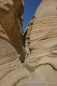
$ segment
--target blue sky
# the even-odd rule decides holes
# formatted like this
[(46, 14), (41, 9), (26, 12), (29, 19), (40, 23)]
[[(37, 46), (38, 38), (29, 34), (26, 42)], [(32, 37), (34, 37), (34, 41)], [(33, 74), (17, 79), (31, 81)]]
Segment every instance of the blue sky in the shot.
[(26, 27), (32, 18), (35, 12), (41, 1), (42, 0), (24, 0), (24, 4), (25, 4), (23, 17), (24, 18), (23, 25), (23, 30), (27, 29), (26, 28)]

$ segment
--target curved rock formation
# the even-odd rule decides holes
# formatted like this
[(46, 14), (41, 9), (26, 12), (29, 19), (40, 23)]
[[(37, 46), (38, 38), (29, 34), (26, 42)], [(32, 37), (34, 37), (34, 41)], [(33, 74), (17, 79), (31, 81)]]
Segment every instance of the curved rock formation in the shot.
[[(23, 44), (22, 43), (23, 36), (22, 27), (22, 19), (23, 21), (22, 16), (24, 8), (23, 5), (23, 1), (21, 0), (0, 0), (0, 86), (16, 86), (18, 84), (21, 79), (26, 78), (27, 78), (27, 77), (29, 74), (28, 70), (24, 68), (23, 67), (21, 63), (19, 59), (20, 58), (21, 60), (22, 61), (24, 61), (24, 52), (22, 48)], [(21, 56), (23, 58), (21, 59), (20, 56)]]
[(14, 85), (19, 83), (17, 82), (24, 78), (28, 78), (27, 77), (29, 74), (28, 69), (27, 71), (24, 67), (23, 69), (21, 62), (19, 60), (19, 56), (15, 49), (14, 48), (10, 43), (5, 40), (0, 38), (0, 86), (16, 86)]
[(28, 63), (27, 64), (32, 67), (35, 68), (35, 73), (38, 77), (39, 78), (38, 81), (39, 79), (38, 83), (40, 81), (41, 86), (57, 86), (57, 1), (55, 0), (42, 0), (41, 4), (40, 5), (38, 9), (37, 7), (37, 9), (34, 16), (33, 17), (30, 23), (29, 23), (25, 32), (25, 38), (24, 36), (25, 40), (25, 45), (27, 53), (26, 55), (27, 57), (26, 59), (30, 60), (26, 62)]
[[(24, 5), (22, 0), (9, 0), (11, 1), (7, 0), (0, 0), (0, 24), (1, 24), (3, 29), (5, 29), (2, 31), (6, 32), (7, 38), (8, 36), (8, 41), (14, 46), (17, 51), (21, 56), (20, 56), (22, 59), (22, 56), (24, 61), (24, 54), (23, 49), (22, 45), (23, 47), (22, 41), (23, 37), (22, 24), (22, 20), (23, 22), (22, 16), (24, 9)], [(3, 35), (3, 32), (2, 33)], [(2, 35), (2, 37), (3, 37), (3, 36)], [(4, 38), (5, 38), (5, 37), (4, 36)]]
[[(23, 37), (22, 24), (22, 20), (23, 22), (22, 16), (24, 9), (24, 5), (23, 0), (0, 0), (0, 86), (57, 86), (57, 4), (56, 0), (42, 0), (42, 1), (39, 7), (36, 11), (32, 19), (28, 25), (24, 34), (24, 36)], [(24, 61), (24, 55), (25, 57), (25, 62), (22, 64), (20, 63), (22, 62)], [(26, 48), (26, 56), (25, 54), (25, 50)], [(24, 43), (23, 41), (24, 39)], [(24, 48), (25, 45), (25, 49)], [(19, 57), (20, 59), (19, 61)]]

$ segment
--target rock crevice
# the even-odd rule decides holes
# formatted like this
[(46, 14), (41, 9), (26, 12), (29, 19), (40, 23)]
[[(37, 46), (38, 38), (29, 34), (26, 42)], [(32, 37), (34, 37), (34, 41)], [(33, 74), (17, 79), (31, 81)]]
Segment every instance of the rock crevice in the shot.
[[(40, 5), (37, 9), (32, 19), (29, 23), (24, 33), (22, 30), (22, 24), (23, 20), (22, 15), (24, 11), (24, 4), (23, 0), (0, 0), (0, 86), (37, 86), (35, 85), (44, 86), (57, 86), (57, 8), (57, 1), (55, 0), (42, 0), (41, 4)], [(24, 61), (25, 58), (25, 63)], [(22, 65), (21, 63), (22, 61)]]

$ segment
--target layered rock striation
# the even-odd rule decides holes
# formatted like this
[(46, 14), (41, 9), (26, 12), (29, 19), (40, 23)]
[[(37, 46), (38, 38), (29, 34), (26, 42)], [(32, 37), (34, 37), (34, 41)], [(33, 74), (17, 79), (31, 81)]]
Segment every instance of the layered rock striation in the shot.
[[(3, 36), (1, 37), (8, 39), (8, 41), (14, 46), (12, 47), (16, 47), (15, 48), (20, 55), (20, 57), (23, 57), (24, 58), (23, 46), (22, 48), (23, 45), (22, 41), (23, 39), (23, 35), (22, 26), (22, 22), (23, 20), (22, 15), (24, 11), (24, 5), (22, 0), (17, 1), (19, 0), (9, 0), (11, 1), (7, 0), (0, 0), (0, 22), (1, 26), (4, 30), (1, 29), (1, 33), (2, 32), (1, 34), (2, 34), (6, 35), (7, 37), (7, 38)], [(7, 34), (4, 34), (4, 33), (5, 32)], [(3, 31), (4, 31), (3, 33), (2, 30)]]
[(26, 29), (24, 37), (25, 39), (25, 43), (26, 53), (27, 51), (26, 56), (27, 56), (26, 61), (28, 60), (27, 64), (32, 67), (35, 68), (35, 72), (38, 77), (40, 82), (42, 83), (41, 86), (53, 86), (51, 85), (56, 86), (57, 84), (57, 1), (55, 0), (42, 0), (41, 4), (40, 5), (37, 9), (32, 19), (28, 25)]
[[(21, 79), (26, 78), (29, 74), (28, 70), (23, 67), (21, 63), (21, 61), (24, 61), (24, 55), (25, 55), (24, 53), (22, 40), (23, 38), (22, 24), (23, 18), (22, 20), (22, 16), (24, 9), (24, 5), (22, 0), (0, 0), (0, 86), (16, 86), (18, 84)], [(20, 57), (21, 57), (22, 57), (21, 59)], [(20, 59), (19, 61), (19, 57)]]
[[(41, 4), (40, 5), (37, 9), (32, 19), (29, 23), (24, 33), (23, 34), (22, 27), (22, 23), (23, 19), (22, 16), (24, 9), (24, 5), (23, 0), (0, 0), (0, 86), (57, 86), (57, 1), (55, 0), (42, 0)], [(24, 61), (24, 56), (25, 57), (25, 63)], [(26, 49), (26, 54), (25, 56), (25, 51)], [(21, 64), (21, 62), (24, 62), (24, 63)], [(25, 45), (25, 48), (24, 47)]]

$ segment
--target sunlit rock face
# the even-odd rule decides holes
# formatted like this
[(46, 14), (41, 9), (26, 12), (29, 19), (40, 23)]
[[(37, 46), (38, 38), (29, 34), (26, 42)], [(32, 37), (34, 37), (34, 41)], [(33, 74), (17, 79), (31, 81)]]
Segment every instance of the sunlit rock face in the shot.
[[(55, 0), (42, 0), (41, 4), (40, 5), (37, 9), (32, 19), (29, 23), (25, 31), (24, 36), (23, 37), (22, 24), (22, 20), (23, 22), (22, 16), (24, 9), (24, 5), (23, 0), (0, 0), (0, 86), (57, 86), (57, 1)], [(22, 64), (20, 63), (24, 61), (24, 55), (25, 57), (25, 62)], [(26, 48), (26, 56), (25, 54), (25, 50)], [(25, 49), (24, 48), (25, 45)]]
[(55, 0), (42, 0), (41, 4), (40, 5), (37, 9), (32, 19), (28, 25), (26, 29), (24, 37), (25, 39), (25, 43), (26, 53), (27, 51), (26, 56), (26, 58), (27, 64), (31, 67), (35, 68), (35, 73), (37, 76), (39, 81), (37, 82), (41, 82), (39, 86), (57, 86), (57, 1)]

